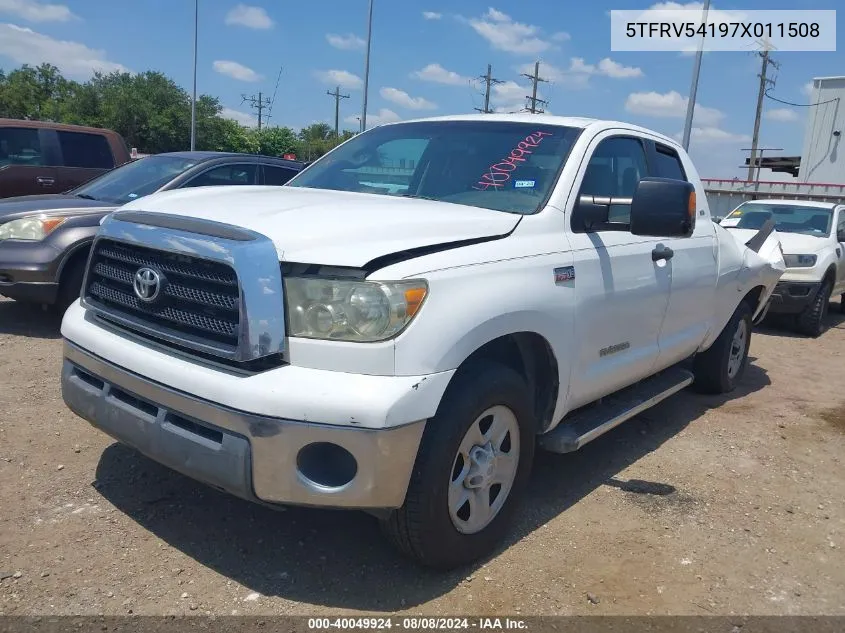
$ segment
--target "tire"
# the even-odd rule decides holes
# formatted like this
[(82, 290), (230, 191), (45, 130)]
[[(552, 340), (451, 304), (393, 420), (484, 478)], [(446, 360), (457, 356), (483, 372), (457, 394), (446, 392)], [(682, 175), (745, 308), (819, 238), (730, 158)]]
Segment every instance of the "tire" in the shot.
[(61, 275), (59, 287), (56, 302), (54, 309), (57, 315), (61, 318), (67, 310), (80, 296), (85, 270), (87, 263), (87, 257), (79, 256), (75, 256), (73, 260), (67, 264)]
[(753, 310), (747, 301), (741, 301), (728, 323), (710, 348), (704, 352), (696, 355), (693, 364), (694, 381), (693, 388), (701, 393), (716, 394), (728, 393), (734, 390), (744, 375), (748, 362), (748, 355), (752, 330), (752, 320)]
[(824, 282), (811, 303), (796, 319), (796, 328), (798, 332), (807, 336), (815, 338), (819, 337), (826, 329), (825, 322), (829, 308), (829, 304), (833, 290), (831, 282)]
[[(476, 363), (461, 370), (447, 390), (436, 414), (426, 425), (403, 506), (381, 522), (386, 535), (401, 552), (422, 566), (443, 570), (453, 569), (473, 562), (493, 552), (505, 537), (515, 509), (528, 481), (535, 450), (535, 420), (530, 392), (521, 376), (510, 368), (494, 362)], [(497, 493), (494, 484), (485, 489), (484, 485), (489, 479), (468, 456), (484, 457), (484, 451), (478, 452), (479, 442), (467, 452), (471, 429), (485, 432), (491, 436), (507, 437), (499, 446), (502, 451), (496, 459), (504, 473), (507, 469), (507, 455), (517, 458), (509, 491), (507, 483), (500, 484)], [(475, 496), (475, 508), (493, 507), (489, 514), (472, 511), (469, 496)], [(492, 514), (490, 522), (475, 521)], [(486, 507), (480, 502), (484, 498), (493, 500)], [(506, 436), (501, 435), (501, 428), (509, 429)], [(497, 473), (501, 479), (508, 480), (508, 476)], [(457, 510), (450, 510), (450, 502)]]
[(841, 295), (840, 296), (840, 300), (839, 307), (840, 313), (841, 313), (845, 314), (845, 294)]

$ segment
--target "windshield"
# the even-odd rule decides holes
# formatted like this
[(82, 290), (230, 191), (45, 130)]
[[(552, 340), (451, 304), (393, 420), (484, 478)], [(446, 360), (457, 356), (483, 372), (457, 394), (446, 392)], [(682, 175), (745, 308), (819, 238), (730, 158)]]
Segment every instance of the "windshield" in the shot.
[(795, 233), (818, 236), (826, 236), (830, 234), (832, 218), (832, 210), (828, 208), (807, 206), (774, 204), (743, 204), (733, 211), (722, 221), (722, 225), (728, 228), (754, 229), (758, 231), (771, 216), (775, 221), (775, 228), (778, 232)]
[(121, 166), (71, 191), (72, 195), (119, 204), (125, 204), (137, 198), (151, 194), (197, 163), (197, 160), (170, 156), (159, 155), (146, 157)]
[(421, 198), (473, 206), (519, 214), (535, 213), (544, 202), (580, 130), (575, 128), (538, 124), (483, 121), (430, 121), (393, 124), (375, 128), (353, 138), (313, 164), (290, 181), (287, 186)]

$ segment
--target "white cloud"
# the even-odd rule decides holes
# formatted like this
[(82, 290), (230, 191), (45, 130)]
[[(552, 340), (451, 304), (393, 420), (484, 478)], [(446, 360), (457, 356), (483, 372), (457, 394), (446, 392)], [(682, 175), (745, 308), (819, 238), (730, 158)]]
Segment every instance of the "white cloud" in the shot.
[[(699, 25), (703, 16), (703, 2), (695, 2), (681, 3), (673, 1), (655, 3), (645, 11), (658, 11), (662, 13), (650, 15), (646, 13), (640, 16), (646, 21), (652, 20), (656, 17), (661, 21), (669, 21), (677, 23), (694, 22)], [(707, 22), (718, 24), (749, 20), (747, 13), (740, 11), (730, 11), (716, 9), (711, 5), (708, 11)]]
[[(583, 88), (589, 85), (589, 78), (595, 76), (603, 76), (615, 79), (621, 79), (636, 78), (644, 76), (642, 69), (635, 67), (625, 66), (609, 58), (604, 58), (596, 64), (587, 64), (583, 58), (572, 57), (568, 68), (562, 68), (546, 63), (541, 63), (539, 71), (542, 78), (574, 88)], [(534, 64), (526, 64), (519, 67), (519, 73), (534, 74)]]
[(391, 87), (382, 87), (379, 94), (386, 100), (408, 109), (417, 110), (432, 110), (437, 108), (436, 104), (421, 97), (411, 97), (407, 92)]
[(230, 25), (237, 25), (259, 30), (263, 30), (272, 28), (274, 23), (264, 9), (260, 7), (249, 6), (244, 4), (239, 4), (229, 11), (225, 18), (225, 24)]
[(434, 63), (428, 65), (422, 69), (411, 73), (411, 77), (425, 81), (449, 85), (462, 85), (466, 84), (471, 80), (467, 77), (464, 77), (455, 72), (447, 70), (438, 64)]
[(213, 69), (219, 73), (241, 81), (250, 82), (256, 82), (261, 80), (262, 76), (250, 68), (234, 61), (224, 60), (218, 60), (213, 62)]
[(230, 108), (223, 107), (219, 115), (224, 118), (233, 120), (244, 126), (251, 127), (255, 126), (257, 123), (257, 119), (254, 115)]
[(598, 73), (611, 78), (631, 78), (642, 77), (645, 73), (638, 67), (633, 67), (625, 66), (608, 58), (605, 58), (599, 61), (597, 68)]
[(366, 48), (366, 41), (356, 35), (350, 33), (346, 35), (327, 34), (326, 38), (329, 44), (335, 48), (342, 50), (360, 50)]
[(96, 71), (107, 73), (115, 71), (127, 72), (129, 70), (120, 64), (106, 60), (104, 51), (92, 49), (78, 42), (56, 39), (29, 29), (10, 24), (0, 24), (0, 56), (8, 57), (18, 64), (36, 65), (49, 62), (57, 67), (70, 78), (88, 79)]
[(42, 3), (36, 0), (0, 0), (0, 13), (7, 14), (32, 22), (66, 22), (77, 18), (66, 5)]
[(542, 33), (540, 27), (525, 24), (513, 21), (510, 16), (490, 7), (487, 12), (479, 18), (471, 18), (468, 22), (470, 26), (496, 49), (517, 54), (536, 55), (551, 48), (551, 44), (538, 36)]
[(779, 122), (794, 122), (798, 121), (800, 117), (798, 115), (795, 111), (788, 108), (774, 108), (776, 109), (767, 110), (764, 115), (766, 119)]
[[(638, 92), (629, 94), (626, 100), (625, 107), (626, 111), (636, 114), (660, 118), (685, 118), (688, 98), (673, 90), (664, 94), (653, 92)], [(719, 110), (696, 103), (694, 115), (694, 121), (705, 127), (704, 129), (714, 129), (723, 120), (725, 115)]]
[[(527, 95), (531, 94), (531, 88), (526, 86), (521, 85), (514, 81), (506, 81), (500, 84), (493, 85), (491, 89), (491, 101), (494, 111), (499, 112), (512, 112), (525, 110), (526, 105)], [(543, 95), (541, 91), (538, 91), (538, 98), (542, 99)]]
[(808, 97), (812, 97), (814, 92), (814, 82), (810, 81), (802, 86), (802, 92)]
[(557, 32), (552, 35), (551, 40), (558, 42), (562, 42), (571, 40), (571, 36), (569, 33), (561, 31), (562, 32)]
[(424, 11), (422, 14), (425, 20), (439, 20), (442, 18), (442, 14), (440, 13), (429, 11)]
[[(386, 108), (382, 108), (377, 113), (368, 112), (367, 119), (367, 127), (368, 129), (375, 126), (387, 123), (397, 122), (402, 120), (398, 114), (391, 110)], [(352, 124), (359, 125), (358, 115), (353, 115), (345, 118), (344, 121)]]
[[(750, 135), (735, 134), (714, 126), (708, 126), (706, 127), (693, 127), (691, 131), (691, 142), (696, 141), (703, 143), (746, 143), (751, 141)], [(682, 139), (682, 134), (679, 133), (674, 136), (678, 140)]]
[(360, 89), (363, 85), (363, 81), (359, 76), (344, 70), (330, 70), (326, 71), (318, 71), (314, 74), (324, 83), (348, 89)]

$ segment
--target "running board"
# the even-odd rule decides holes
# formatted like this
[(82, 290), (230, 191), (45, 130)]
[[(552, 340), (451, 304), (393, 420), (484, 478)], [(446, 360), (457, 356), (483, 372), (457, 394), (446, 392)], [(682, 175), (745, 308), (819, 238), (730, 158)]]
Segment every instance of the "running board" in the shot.
[(598, 403), (563, 419), (560, 424), (548, 433), (538, 437), (540, 448), (555, 453), (566, 453), (576, 451), (586, 444), (690, 385), (694, 378), (692, 373), (684, 368), (672, 368), (604, 398)]

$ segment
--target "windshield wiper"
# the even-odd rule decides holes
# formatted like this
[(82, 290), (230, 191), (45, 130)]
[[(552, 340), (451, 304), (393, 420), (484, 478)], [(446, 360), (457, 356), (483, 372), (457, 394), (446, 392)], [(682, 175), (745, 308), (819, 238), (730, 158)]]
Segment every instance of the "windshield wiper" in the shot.
[(76, 194), (75, 193), (76, 197), (88, 200), (98, 200), (98, 199), (90, 195), (86, 194)]
[(416, 199), (421, 199), (434, 201), (438, 201), (438, 199), (430, 196), (419, 195), (415, 194), (410, 194), (404, 193), (406, 194), (400, 194), (399, 193), (400, 197)]

